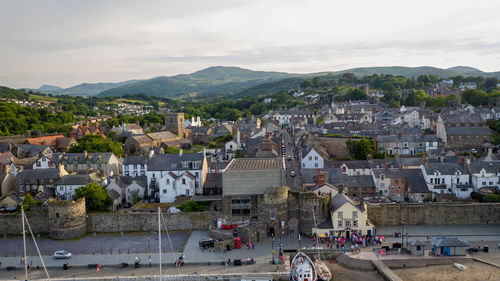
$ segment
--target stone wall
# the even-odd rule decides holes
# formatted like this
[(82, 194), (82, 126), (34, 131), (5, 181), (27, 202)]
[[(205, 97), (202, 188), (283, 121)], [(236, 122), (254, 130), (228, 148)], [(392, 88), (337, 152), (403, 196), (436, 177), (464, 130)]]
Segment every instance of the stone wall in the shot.
[(405, 224), (414, 225), (440, 225), (449, 224), (453, 225), (466, 224), (500, 224), (500, 203), (428, 203), (424, 204), (410, 203), (411, 204), (402, 203), (400, 204), (386, 204), (368, 205), (368, 219), (376, 226), (393, 226), (400, 225), (403, 220)]
[[(158, 213), (94, 213), (92, 214), (88, 214), (87, 223), (87, 228), (89, 232), (108, 232), (131, 231), (153, 231), (158, 229)], [(178, 230), (208, 229), (212, 223), (212, 219), (223, 218), (222, 214), (219, 212), (202, 212), (198, 213), (192, 213), (162, 214), (169, 231)]]
[(50, 202), (48, 207), (49, 227), (50, 237), (57, 239), (69, 239), (81, 236), (87, 232), (85, 199), (81, 199), (76, 201), (58, 201)]
[[(27, 218), (33, 232), (34, 233), (48, 233), (49, 231), (48, 226), (49, 222), (48, 213), (48, 208), (44, 206), (35, 206), (30, 208), (26, 213)], [(22, 232), (21, 213), (17, 213), (15, 214), (0, 214), (0, 234), (21, 234)], [(28, 231), (27, 225), (26, 230)]]

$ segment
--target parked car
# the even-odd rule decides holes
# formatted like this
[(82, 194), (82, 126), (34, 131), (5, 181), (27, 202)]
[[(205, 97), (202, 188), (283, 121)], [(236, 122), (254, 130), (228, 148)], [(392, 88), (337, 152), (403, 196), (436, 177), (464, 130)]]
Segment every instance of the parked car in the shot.
[(287, 157), (288, 162), (289, 161), (293, 160), (292, 159), (292, 158), (289, 154)]
[(295, 177), (295, 171), (291, 171), (290, 174), (291, 177)]
[(69, 259), (72, 255), (71, 253), (65, 250), (60, 250), (55, 252), (53, 257), (56, 259)]
[(125, 202), (123, 205), (124, 208), (129, 208), (133, 205), (129, 202)]
[(210, 239), (203, 239), (199, 241), (199, 247), (205, 249), (209, 248), (213, 248), (215, 246), (215, 242), (217, 242), (217, 240), (212, 238), (208, 238)]

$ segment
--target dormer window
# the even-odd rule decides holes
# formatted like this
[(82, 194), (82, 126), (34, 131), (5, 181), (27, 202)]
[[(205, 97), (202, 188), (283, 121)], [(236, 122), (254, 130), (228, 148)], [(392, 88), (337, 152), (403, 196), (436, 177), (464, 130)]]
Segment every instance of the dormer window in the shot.
[(184, 168), (188, 168), (189, 164), (188, 166), (188, 162), (182, 162), (182, 167)]

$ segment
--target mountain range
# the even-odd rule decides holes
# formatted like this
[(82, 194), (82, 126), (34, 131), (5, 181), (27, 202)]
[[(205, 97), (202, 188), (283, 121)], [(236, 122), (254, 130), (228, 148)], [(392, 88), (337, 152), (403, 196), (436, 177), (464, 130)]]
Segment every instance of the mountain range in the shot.
[(57, 95), (84, 96), (121, 96), (131, 94), (144, 94), (163, 97), (177, 98), (186, 97), (196, 97), (200, 98), (209, 97), (214, 95), (221, 96), (235, 95), (240, 96), (272, 93), (281, 90), (287, 90), (291, 88), (297, 88), (303, 79), (316, 76), (333, 75), (340, 75), (344, 73), (353, 73), (358, 76), (362, 76), (374, 74), (399, 75), (406, 77), (417, 77), (423, 74), (435, 75), (444, 78), (461, 75), (469, 76), (495, 77), (500, 80), (500, 72), (484, 72), (475, 68), (464, 66), (458, 66), (445, 69), (427, 66), (415, 67), (392, 66), (388, 67), (369, 67), (355, 68), (332, 72), (324, 72), (305, 74), (298, 74), (279, 72), (255, 71), (237, 67), (214, 66), (189, 74), (183, 74), (172, 76), (162, 76), (144, 80), (131, 80), (115, 83), (84, 83), (65, 89), (50, 85), (44, 85), (37, 90), (44, 93), (51, 93)]

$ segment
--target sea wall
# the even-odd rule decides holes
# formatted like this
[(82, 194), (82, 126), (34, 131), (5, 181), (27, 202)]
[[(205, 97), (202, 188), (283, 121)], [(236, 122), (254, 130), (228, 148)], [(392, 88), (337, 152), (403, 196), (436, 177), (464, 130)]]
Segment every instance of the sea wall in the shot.
[[(33, 232), (36, 233), (48, 233), (49, 231), (48, 227), (49, 223), (48, 208), (45, 206), (33, 206), (27, 213), (26, 211), (26, 216)], [(21, 213), (16, 213), (14, 214), (0, 214), (0, 234), (22, 234), (22, 228)], [(27, 224), (26, 226), (26, 231), (29, 231)]]
[(448, 225), (479, 224), (500, 224), (500, 203), (427, 203), (423, 204), (413, 203), (408, 204), (404, 203), (398, 204), (384, 204), (368, 205), (368, 219), (376, 226), (394, 226), (401, 225), (402, 220), (405, 224), (412, 225)]

